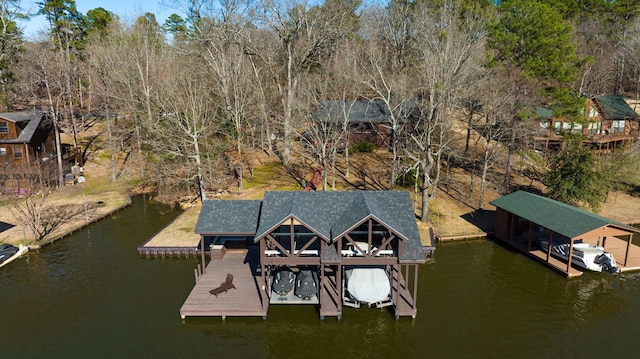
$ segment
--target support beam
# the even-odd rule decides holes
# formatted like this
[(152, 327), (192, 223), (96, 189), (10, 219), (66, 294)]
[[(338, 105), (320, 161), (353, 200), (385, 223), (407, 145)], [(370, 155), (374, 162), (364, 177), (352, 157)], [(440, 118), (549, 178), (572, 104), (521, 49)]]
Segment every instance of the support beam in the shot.
[(626, 266), (627, 265), (627, 261), (629, 253), (630, 246), (632, 241), (632, 233), (630, 233), (627, 237), (627, 243), (625, 255), (624, 262), (624, 266)]

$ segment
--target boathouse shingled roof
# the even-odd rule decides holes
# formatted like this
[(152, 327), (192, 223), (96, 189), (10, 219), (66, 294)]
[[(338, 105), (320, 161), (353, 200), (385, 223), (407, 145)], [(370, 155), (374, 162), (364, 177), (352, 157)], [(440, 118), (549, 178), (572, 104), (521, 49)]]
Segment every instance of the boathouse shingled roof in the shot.
[(417, 261), (424, 260), (424, 253), (411, 204), (409, 193), (400, 191), (378, 191), (292, 192), (270, 191), (265, 193), (259, 224), (255, 238), (256, 242), (273, 230), (288, 218), (293, 217), (303, 223), (327, 241), (331, 241), (370, 217), (383, 224), (403, 240), (403, 252), (400, 256), (400, 261)]
[(195, 229), (195, 233), (200, 234), (242, 234), (251, 235), (255, 234), (258, 221), (260, 214), (261, 200), (208, 200), (203, 202), (202, 208)]
[(495, 206), (548, 229), (554, 232), (569, 238), (573, 238), (601, 227), (613, 225), (619, 226), (637, 233), (638, 229), (628, 225), (599, 216), (576, 207), (541, 196), (523, 191), (518, 191), (489, 202)]

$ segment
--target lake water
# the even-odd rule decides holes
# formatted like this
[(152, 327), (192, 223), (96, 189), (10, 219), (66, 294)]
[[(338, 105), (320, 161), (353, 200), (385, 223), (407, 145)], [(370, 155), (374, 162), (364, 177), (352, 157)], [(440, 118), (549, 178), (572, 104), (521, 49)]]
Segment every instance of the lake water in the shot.
[(178, 312), (193, 286), (193, 272), (198, 259), (143, 259), (135, 249), (179, 213), (143, 198), (137, 198), (130, 207), (36, 253), (31, 253), (0, 270), (0, 358), (407, 358), (588, 357), (635, 357), (640, 351), (638, 336), (640, 315), (640, 273), (617, 275), (587, 273), (579, 278), (569, 280), (526, 257), (485, 240), (437, 245), (435, 258), (420, 267), (419, 309), (417, 319), (401, 318), (397, 322), (387, 310), (345, 308), (341, 322), (332, 317), (320, 322), (314, 306), (270, 306), (267, 321), (257, 318), (228, 318), (224, 324), (220, 318), (189, 318), (183, 323)]

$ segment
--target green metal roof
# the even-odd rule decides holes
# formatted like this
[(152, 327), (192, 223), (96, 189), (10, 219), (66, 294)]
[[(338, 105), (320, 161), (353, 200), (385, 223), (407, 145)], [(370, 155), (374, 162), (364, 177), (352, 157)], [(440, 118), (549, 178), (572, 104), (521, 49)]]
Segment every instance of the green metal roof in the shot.
[(611, 95), (612, 96), (599, 96), (595, 97), (595, 100), (601, 108), (604, 113), (600, 114), (606, 119), (613, 120), (622, 120), (633, 119), (638, 120), (640, 117), (628, 104), (623, 97)]
[(553, 200), (549, 198), (522, 191), (518, 191), (489, 202), (493, 205), (546, 228), (554, 232), (569, 238), (573, 238), (601, 227), (609, 225), (614, 225), (636, 232), (640, 231), (637, 228), (605, 218), (570, 205)]
[(552, 118), (553, 116), (553, 111), (550, 109), (542, 107), (535, 107), (535, 112), (537, 117), (540, 118)]

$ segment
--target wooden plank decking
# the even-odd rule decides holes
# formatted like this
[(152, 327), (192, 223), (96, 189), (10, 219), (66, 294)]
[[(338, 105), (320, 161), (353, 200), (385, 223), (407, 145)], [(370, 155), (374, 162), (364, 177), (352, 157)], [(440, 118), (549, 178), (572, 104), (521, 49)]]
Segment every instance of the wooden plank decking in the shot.
[(321, 292), (320, 305), (320, 316), (322, 320), (326, 316), (336, 316), (340, 321), (342, 314), (340, 309), (342, 298), (340, 298), (338, 294), (337, 285), (342, 285), (336, 283), (335, 279), (335, 275), (325, 275), (323, 282), (323, 291)]
[[(269, 304), (265, 289), (259, 283), (260, 277), (254, 262), (247, 259), (252, 253), (248, 251), (238, 253), (229, 251), (222, 260), (215, 260), (210, 262), (204, 274), (200, 276), (197, 282), (180, 310), (181, 318), (198, 316), (215, 317), (240, 316), (256, 316), (266, 318)], [(234, 275), (233, 282), (236, 288), (222, 293), (217, 296), (210, 294), (210, 290), (214, 289), (224, 282), (228, 273)]]

